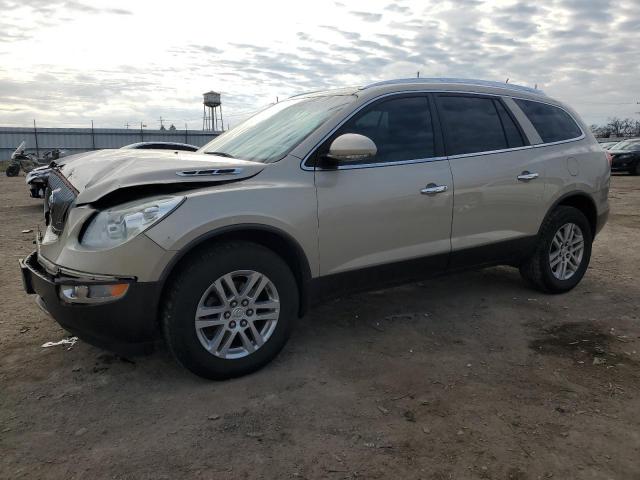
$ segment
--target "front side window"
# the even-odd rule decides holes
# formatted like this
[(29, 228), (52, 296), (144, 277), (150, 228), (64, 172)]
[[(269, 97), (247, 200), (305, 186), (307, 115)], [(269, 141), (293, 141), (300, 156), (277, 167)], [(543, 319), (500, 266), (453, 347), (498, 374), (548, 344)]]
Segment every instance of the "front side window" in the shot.
[(570, 115), (560, 108), (539, 102), (519, 99), (513, 99), (528, 118), (540, 136), (544, 143), (548, 143), (572, 139), (582, 136), (582, 131)]
[(427, 96), (415, 96), (382, 100), (364, 109), (346, 122), (332, 138), (348, 133), (355, 133), (367, 136), (376, 144), (377, 152), (375, 158), (364, 161), (342, 162), (340, 164), (375, 163), (382, 163), (431, 158), (435, 156), (434, 134), (431, 113)]
[[(496, 104), (492, 98), (471, 96), (440, 95), (438, 100), (443, 126), (447, 140), (447, 151), (448, 155), (468, 154), (505, 149), (510, 147)], [(513, 146), (519, 146), (514, 136)]]
[(325, 96), (293, 98), (275, 104), (258, 113), (239, 125), (214, 139), (199, 150), (201, 152), (246, 160), (268, 163), (276, 161), (282, 158), (331, 116), (356, 99), (354, 95), (329, 95)]

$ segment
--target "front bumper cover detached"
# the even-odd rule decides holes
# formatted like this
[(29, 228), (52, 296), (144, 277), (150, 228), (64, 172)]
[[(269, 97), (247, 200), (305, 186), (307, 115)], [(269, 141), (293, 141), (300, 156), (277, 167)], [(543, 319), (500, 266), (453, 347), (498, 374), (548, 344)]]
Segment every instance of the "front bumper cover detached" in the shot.
[(121, 298), (104, 303), (77, 304), (64, 301), (59, 297), (60, 285), (104, 285), (109, 283), (108, 277), (98, 276), (71, 275), (67, 272), (52, 274), (45, 270), (39, 262), (37, 251), (20, 261), (24, 290), (29, 294), (37, 295), (36, 301), (42, 309), (52, 317), (66, 330), (93, 345), (125, 355), (151, 352), (157, 337), (157, 316), (161, 285), (157, 282), (137, 282), (132, 278), (124, 278), (112, 277), (111, 282), (129, 283), (127, 291)]

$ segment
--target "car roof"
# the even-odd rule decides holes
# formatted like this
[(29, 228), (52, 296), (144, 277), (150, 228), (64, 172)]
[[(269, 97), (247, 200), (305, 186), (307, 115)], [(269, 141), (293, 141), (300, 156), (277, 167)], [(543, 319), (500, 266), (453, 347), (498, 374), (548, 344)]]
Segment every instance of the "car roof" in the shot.
[(331, 95), (348, 95), (369, 96), (369, 94), (383, 93), (401, 90), (417, 90), (424, 89), (428, 90), (463, 91), (478, 93), (487, 93), (499, 95), (515, 95), (527, 97), (539, 97), (545, 101), (550, 100), (542, 90), (516, 84), (486, 80), (444, 77), (440, 78), (410, 78), (386, 80), (362, 86), (357, 86), (334, 89), (307, 92), (296, 95), (289, 98), (326, 96)]
[(456, 78), (448, 77), (434, 78), (414, 78), (396, 79), (377, 82), (359, 88), (364, 90), (376, 87), (386, 86), (409, 85), (418, 85), (432, 87), (437, 87), (445, 85), (461, 85), (473, 87), (488, 87), (517, 92), (524, 92), (536, 95), (545, 96), (544, 92), (538, 89), (510, 83), (476, 79)]

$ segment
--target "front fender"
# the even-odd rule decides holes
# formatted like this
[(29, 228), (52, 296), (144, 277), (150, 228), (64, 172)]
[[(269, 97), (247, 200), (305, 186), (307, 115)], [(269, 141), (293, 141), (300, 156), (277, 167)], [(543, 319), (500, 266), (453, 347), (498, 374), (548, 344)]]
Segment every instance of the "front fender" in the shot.
[(199, 191), (189, 195), (184, 203), (171, 215), (145, 233), (145, 234), (164, 249), (178, 252), (186, 250), (198, 240), (222, 231), (246, 225), (259, 226), (281, 232), (297, 242), (308, 261), (312, 276), (316, 276), (318, 271), (316, 198), (313, 185), (255, 182), (231, 184), (210, 190)]

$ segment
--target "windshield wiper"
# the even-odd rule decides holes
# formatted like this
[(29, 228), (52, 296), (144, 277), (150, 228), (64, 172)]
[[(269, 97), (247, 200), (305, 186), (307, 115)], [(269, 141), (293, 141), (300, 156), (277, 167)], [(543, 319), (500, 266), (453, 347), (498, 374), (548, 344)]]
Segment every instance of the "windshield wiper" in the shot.
[(229, 158), (235, 158), (234, 156), (228, 153), (220, 151), (207, 151), (206, 154), (215, 155), (221, 156)]

